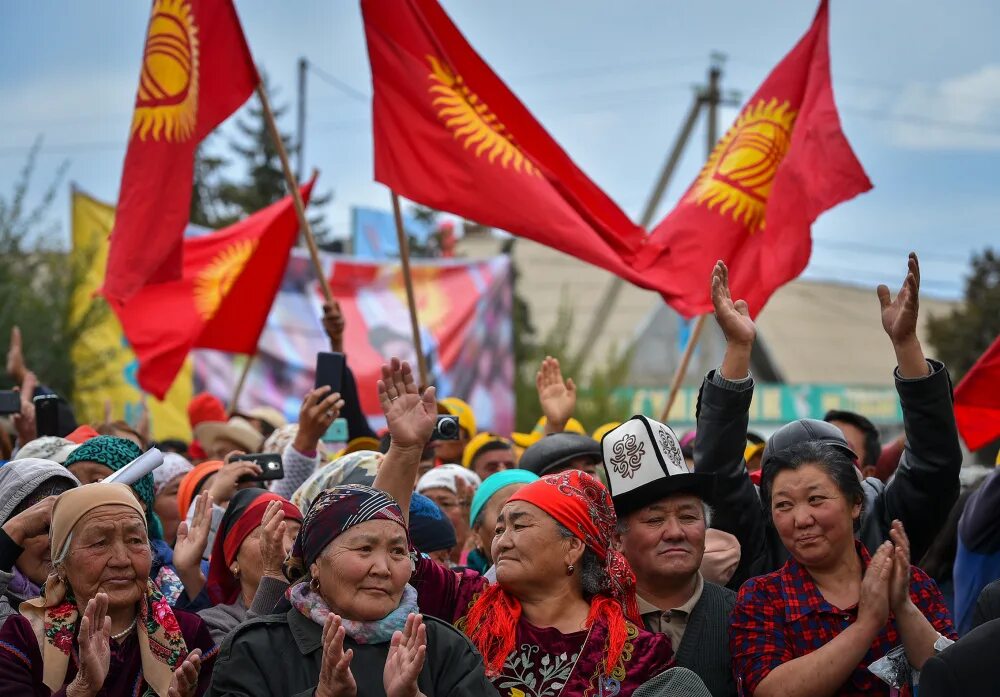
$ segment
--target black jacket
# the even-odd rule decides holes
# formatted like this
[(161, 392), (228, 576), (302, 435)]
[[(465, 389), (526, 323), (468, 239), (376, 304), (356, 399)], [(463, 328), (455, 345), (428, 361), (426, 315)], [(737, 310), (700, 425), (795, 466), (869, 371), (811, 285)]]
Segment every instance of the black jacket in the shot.
[(995, 580), (986, 586), (978, 597), (973, 613), (972, 623), (971, 628), (973, 629), (983, 624), (1000, 618), (1000, 580)]
[[(931, 375), (910, 381), (896, 376), (896, 388), (901, 401), (907, 444), (894, 477), (888, 485), (874, 478), (867, 478), (863, 483), (864, 498), (859, 538), (872, 551), (887, 539), (892, 520), (897, 517), (904, 525), (911, 544), (911, 559), (919, 561), (942, 527), (959, 493), (959, 474), (962, 456), (953, 409), (951, 380), (943, 364), (929, 360)], [(698, 400), (697, 427), (694, 455), (696, 471), (716, 474), (716, 494), (712, 526), (736, 536), (742, 547), (740, 563), (728, 587), (737, 588), (750, 577), (765, 574), (780, 568), (788, 558), (788, 554), (770, 523), (770, 513), (763, 510), (757, 490), (749, 478), (743, 459), (753, 382), (717, 384), (714, 371), (705, 378)]]
[(927, 660), (920, 674), (919, 697), (993, 697), (1000, 693), (1000, 664), (996, 659), (997, 648), (1000, 644), (1000, 620), (994, 620), (980, 626), (937, 655)]
[[(318, 681), (322, 660), (322, 628), (293, 608), (286, 613), (265, 616), (248, 621), (231, 633), (223, 644), (215, 665), (209, 697), (312, 697)], [(425, 615), (423, 620), (427, 630), (427, 656), (417, 685), (426, 697), (472, 697), (498, 695), (491, 683), (486, 679), (481, 655), (464, 635), (450, 625)], [(351, 670), (357, 684), (357, 697), (384, 697), (383, 674), (389, 644), (359, 644), (348, 638), (344, 646), (354, 651)]]

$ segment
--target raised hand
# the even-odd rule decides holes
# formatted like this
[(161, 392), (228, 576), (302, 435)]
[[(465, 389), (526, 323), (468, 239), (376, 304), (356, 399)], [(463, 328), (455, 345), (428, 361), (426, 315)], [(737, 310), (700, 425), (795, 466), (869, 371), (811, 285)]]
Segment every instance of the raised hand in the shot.
[(877, 295), (880, 303), (882, 324), (894, 347), (901, 376), (905, 378), (915, 378), (928, 375), (930, 371), (917, 336), (917, 323), (919, 312), (919, 295), (920, 275), (919, 262), (915, 253), (910, 253), (908, 261), (908, 272), (895, 299), (892, 299), (888, 287), (880, 284), (877, 289)]
[(298, 430), (293, 446), (300, 452), (311, 452), (316, 450), (320, 440), (332, 423), (339, 415), (345, 403), (338, 392), (330, 392), (331, 387), (324, 385), (309, 392), (305, 397), (300, 409)]
[(543, 360), (536, 377), (536, 386), (542, 411), (547, 420), (546, 433), (558, 433), (564, 430), (575, 409), (577, 398), (577, 392), (576, 387), (572, 379), (563, 379), (558, 359), (548, 356)]
[(346, 632), (338, 615), (331, 613), (327, 616), (323, 629), (323, 655), (319, 680), (315, 692), (315, 697), (357, 697), (357, 686), (350, 668), (354, 653), (352, 649), (344, 650), (343, 645)]
[(276, 578), (284, 580), (282, 566), (286, 556), (284, 541), (287, 526), (284, 520), (285, 514), (279, 501), (270, 501), (267, 506), (261, 523), (259, 537), (260, 553), (262, 561), (262, 576)]
[(20, 413), (12, 415), (12, 421), (17, 433), (19, 446), (22, 446), (38, 437), (37, 430), (36, 412), (33, 400), (35, 389), (37, 385), (37, 379), (34, 373), (30, 371), (25, 371), (20, 386), (14, 389), (20, 393), (21, 408)]
[(201, 649), (195, 649), (185, 657), (181, 665), (176, 668), (168, 690), (168, 697), (196, 697), (202, 658)]
[(418, 688), (417, 681), (424, 664), (427, 649), (426, 630), (422, 620), (422, 615), (412, 613), (408, 616), (403, 632), (397, 631), (393, 635), (384, 669), (383, 681), (386, 697), (417, 697), (421, 694)]
[(729, 285), (729, 275), (727, 266), (720, 260), (715, 265), (712, 275), (712, 297), (716, 319), (726, 338), (728, 343), (752, 345), (756, 337), (756, 327), (749, 315), (747, 303), (741, 299), (733, 301)]
[(179, 577), (184, 585), (185, 592), (190, 600), (196, 598), (204, 586), (206, 580), (201, 570), (201, 561), (204, 557), (211, 526), (213, 506), (213, 498), (211, 492), (202, 492), (195, 500), (195, 509), (190, 526), (186, 521), (181, 521), (178, 527), (174, 549), (173, 562)]
[(893, 569), (890, 581), (890, 607), (894, 615), (899, 615), (911, 600), (910, 593), (911, 577), (910, 544), (902, 524), (899, 520), (894, 520), (890, 530), (890, 537), (893, 544), (892, 556), (893, 560)]
[(240, 451), (232, 451), (226, 456), (224, 465), (214, 476), (209, 486), (209, 492), (216, 503), (224, 507), (234, 496), (241, 481), (245, 476), (249, 481), (262, 474), (262, 468), (256, 463), (239, 459), (244, 453)]
[(386, 418), (393, 445), (402, 448), (416, 448), (423, 449), (435, 428), (437, 417), (437, 409), (434, 386), (428, 387), (421, 396), (418, 391), (410, 364), (393, 357), (388, 365), (383, 365), (381, 371), (382, 377), (378, 382), (378, 396)]
[(22, 382), (27, 371), (27, 367), (24, 359), (22, 337), (19, 327), (15, 325), (11, 329), (11, 334), (6, 364), (6, 370), (9, 376), (14, 382), (18, 383)]
[(150, 444), (151, 429), (150, 416), (147, 401), (146, 394), (142, 393), (140, 400), (140, 405), (139, 416), (135, 427), (144, 444)]
[(25, 540), (35, 537), (48, 534), (51, 520), (51, 513), (57, 496), (48, 496), (8, 520), (1, 528), (17, 545), (24, 546)]
[(868, 567), (862, 580), (858, 610), (858, 622), (863, 623), (872, 632), (876, 634), (883, 628), (888, 621), (890, 609), (890, 583), (893, 567), (893, 545), (887, 541), (881, 545), (872, 557)]
[(344, 334), (346, 327), (346, 322), (342, 311), (338, 301), (334, 301), (332, 305), (324, 303), (322, 322), (325, 331), (330, 341), (331, 350), (335, 352), (343, 353), (343, 345)]
[(66, 693), (68, 697), (95, 697), (102, 689), (110, 668), (110, 655), (111, 619), (108, 615), (108, 596), (104, 593), (98, 593), (95, 597), (89, 600), (83, 616), (80, 621), (78, 636), (79, 653), (78, 660), (78, 670), (75, 678), (67, 688)]

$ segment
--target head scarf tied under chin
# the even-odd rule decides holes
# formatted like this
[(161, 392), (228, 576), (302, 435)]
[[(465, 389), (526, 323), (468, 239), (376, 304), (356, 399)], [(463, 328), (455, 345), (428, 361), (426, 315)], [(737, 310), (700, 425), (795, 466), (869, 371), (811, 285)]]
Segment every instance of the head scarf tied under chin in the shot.
[[(135, 459), (142, 455), (143, 451), (137, 444), (128, 439), (112, 436), (98, 436), (87, 441), (74, 451), (64, 463), (67, 468), (79, 462), (92, 461), (108, 467), (113, 471), (118, 471)], [(146, 506), (147, 511), (145, 514), (150, 537), (154, 539), (163, 539), (162, 525), (154, 510), (154, 479), (152, 473), (146, 475), (131, 486)]]
[[(72, 590), (55, 572), (47, 578), (41, 597), (21, 604), (20, 611), (31, 624), (43, 656), (43, 682), (53, 692), (61, 689), (64, 683), (80, 615)], [(145, 600), (139, 604), (136, 632), (139, 641), (143, 680), (161, 697), (166, 697), (174, 671), (187, 655), (188, 651), (178, 623), (166, 600), (152, 582), (147, 579)], [(99, 507), (109, 505), (124, 506), (133, 510), (145, 521), (144, 512), (129, 487), (122, 484), (95, 483), (66, 491), (59, 496), (53, 508), (50, 529), (51, 557), (59, 558), (76, 524), (90, 512)]]
[[(635, 591), (635, 577), (628, 563), (621, 554), (610, 547), (617, 522), (610, 493), (597, 479), (579, 470), (570, 470), (546, 476), (522, 488), (508, 502), (523, 501), (535, 505), (565, 527), (595, 553), (604, 565), (604, 584), (601, 592), (590, 599), (590, 611), (585, 624), (589, 629), (597, 619), (606, 623), (608, 634), (605, 665), (608, 677), (614, 671), (621, 657), (627, 633), (626, 618), (641, 626)], [(468, 613), (467, 625), (470, 629), (470, 637), (482, 654), (488, 673), (498, 675), (507, 656), (514, 650), (516, 625), (521, 613), (520, 601), (494, 583), (480, 595)]]

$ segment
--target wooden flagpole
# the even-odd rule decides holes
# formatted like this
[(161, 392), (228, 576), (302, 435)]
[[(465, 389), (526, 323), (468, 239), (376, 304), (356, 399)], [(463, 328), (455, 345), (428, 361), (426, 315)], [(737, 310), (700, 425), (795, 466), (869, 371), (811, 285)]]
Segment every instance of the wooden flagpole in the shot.
[(257, 354), (256, 353), (247, 356), (239, 378), (235, 386), (233, 394), (229, 405), (228, 414), (231, 418), (236, 413), (238, 406), (238, 402), (246, 382), (249, 373)]
[(284, 176), (292, 197), (297, 217), (307, 245), (315, 272), (322, 288), (327, 305), (331, 305), (335, 302), (320, 260), (318, 248), (312, 229), (305, 212), (305, 208), (297, 182), (291, 168), (289, 158), (276, 123), (263, 83), (258, 83), (256, 90), (261, 102), (264, 118), (280, 159)]
[(668, 422), (668, 415), (676, 399), (678, 393), (687, 371), (691, 358), (698, 343), (708, 314), (703, 314), (698, 317), (695, 323), (691, 336), (690, 336), (679, 364), (675, 372), (666, 404), (660, 419), (664, 423)]
[(398, 195), (393, 191), (391, 196), (403, 275), (411, 322), (411, 328), (414, 348), (417, 354), (421, 389), (428, 385), (428, 374), (425, 355), (423, 350), (410, 265), (410, 258), (408, 239), (404, 229)]

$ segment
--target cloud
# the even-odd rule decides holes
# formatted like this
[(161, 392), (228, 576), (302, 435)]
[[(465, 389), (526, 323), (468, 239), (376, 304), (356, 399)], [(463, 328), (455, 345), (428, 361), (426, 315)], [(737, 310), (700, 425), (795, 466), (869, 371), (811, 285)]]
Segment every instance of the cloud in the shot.
[(905, 86), (886, 118), (892, 125), (892, 143), (898, 147), (915, 150), (1000, 150), (1000, 74), (1000, 65), (993, 64), (984, 66), (972, 73), (942, 81), (936, 84), (912, 83)]

